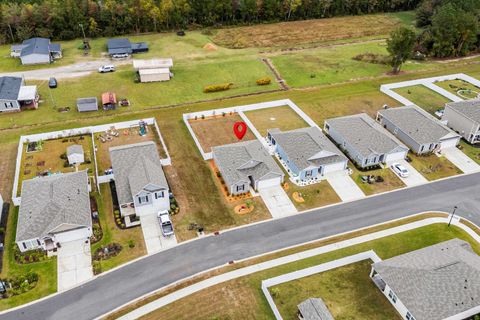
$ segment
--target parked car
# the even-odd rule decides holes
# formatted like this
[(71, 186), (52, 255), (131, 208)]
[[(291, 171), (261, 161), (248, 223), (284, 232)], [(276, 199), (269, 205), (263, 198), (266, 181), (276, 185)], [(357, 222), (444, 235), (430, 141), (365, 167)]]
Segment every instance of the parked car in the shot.
[(170, 217), (168, 211), (164, 210), (166, 211), (160, 211), (158, 214), (158, 218), (161, 228), (162, 234), (167, 237), (168, 236), (170, 236), (174, 234), (173, 225), (170, 219)]
[(403, 178), (405, 178), (409, 176), (409, 172), (405, 167), (398, 163), (394, 163), (391, 167), (394, 172), (398, 175)]
[(57, 82), (56, 78), (52, 77), (49, 80), (48, 84), (49, 88), (57, 88), (58, 83)]
[(129, 56), (129, 54), (125, 53), (120, 53), (118, 54), (114, 54), (113, 53), (112, 58), (117, 59), (128, 58)]
[(115, 66), (113, 65), (105, 65), (101, 66), (98, 70), (100, 73), (113, 72), (115, 71)]

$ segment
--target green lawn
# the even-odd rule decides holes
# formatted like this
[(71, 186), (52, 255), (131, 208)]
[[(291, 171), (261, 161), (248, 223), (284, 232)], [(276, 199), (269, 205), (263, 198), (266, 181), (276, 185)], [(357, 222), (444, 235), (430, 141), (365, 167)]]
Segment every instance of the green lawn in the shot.
[(451, 80), (447, 81), (437, 82), (434, 84), (464, 99), (472, 99), (477, 98), (478, 94), (480, 94), (480, 88), (468, 82), (462, 80), (456, 79), (458, 80)]
[[(355, 166), (351, 165), (349, 166), (353, 171), (351, 177), (357, 184), (360, 188), (366, 195), (370, 195), (384, 192), (394, 190), (400, 188), (405, 187), (405, 185), (400, 179), (393, 171), (388, 168), (363, 171), (358, 170)], [(380, 176), (385, 180), (382, 182), (377, 182), (370, 184), (362, 181), (362, 176), (369, 176), (367, 175)]]
[(430, 89), (422, 85), (415, 85), (417, 86), (406, 87), (393, 90), (399, 94), (408, 99), (428, 112), (433, 114), (439, 109), (443, 109), (444, 105), (448, 102), (450, 102), (450, 100), (437, 93)]
[[(247, 319), (272, 319), (273, 316), (261, 290), (261, 284), (262, 280), (323, 263), (368, 250), (374, 250), (381, 258), (385, 259), (454, 238), (464, 239), (470, 243), (477, 254), (480, 254), (480, 245), (462, 230), (456, 227), (448, 227), (444, 224), (435, 224), (375, 240), (273, 268), (223, 283), (201, 291), (163, 307), (142, 318), (163, 320), (172, 319)], [(345, 271), (345, 281), (340, 282), (332, 280), (330, 287), (322, 289), (327, 295), (327, 305), (337, 300), (341, 304), (354, 304), (355, 302), (342, 296), (343, 288), (352, 286), (352, 282), (359, 281), (358, 284), (366, 284), (358, 277), (349, 277)], [(373, 309), (374, 305), (370, 308), (366, 305), (361, 314), (343, 317), (339, 313), (345, 309), (334, 307), (332, 311), (337, 319), (392, 319), (389, 313), (382, 309)], [(287, 302), (293, 305), (295, 300), (300, 299), (300, 296), (283, 296)], [(374, 298), (376, 294), (368, 292), (363, 292), (365, 302)], [(364, 277), (368, 280), (370, 268), (365, 267), (361, 271), (366, 272)], [(347, 297), (358, 296), (359, 292), (350, 293)], [(385, 306), (381, 301), (376, 301), (376, 306)], [(378, 295), (379, 299), (385, 299), (382, 295)], [(182, 310), (181, 314), (177, 310)], [(309, 292), (314, 295), (313, 291)]]
[(464, 153), (472, 159), (479, 164), (480, 164), (480, 147), (477, 147), (473, 146), (462, 139), (459, 146)]
[(286, 131), (301, 128), (310, 127), (293, 109), (288, 106), (280, 106), (282, 107), (277, 107), (261, 109), (250, 111), (245, 112), (245, 114), (262, 136), (266, 136), (268, 129), (278, 128), (283, 131)]
[(451, 176), (457, 175), (463, 173), (463, 172), (452, 163), (448, 159), (443, 156), (439, 157), (434, 154), (419, 156), (409, 152), (409, 156), (412, 160), (411, 165), (424, 176), (427, 180), (431, 181)]
[[(326, 180), (317, 183), (312, 185), (301, 187), (297, 186), (289, 181), (288, 184), (288, 188), (286, 191), (292, 202), (299, 211), (301, 211), (324, 206), (335, 203), (341, 202), (341, 200), (334, 190)], [(292, 196), (295, 192), (300, 195), (301, 198)], [(301, 200), (302, 198), (305, 201), (301, 202)], [(296, 199), (300, 200), (299, 202)]]
[(394, 308), (372, 281), (369, 276), (372, 262), (370, 259), (359, 262), (328, 271), (275, 286), (270, 288), (270, 292), (278, 292), (274, 299), (276, 305), (285, 320), (294, 320), (298, 319), (297, 312), (297, 305), (308, 298), (317, 297), (321, 297), (330, 311), (336, 319), (402, 319)]
[(17, 275), (22, 275), (28, 272), (33, 272), (38, 274), (39, 278), (38, 282), (35, 288), (25, 293), (6, 299), (0, 299), (0, 310), (4, 310), (13, 307), (33, 301), (57, 291), (57, 263), (56, 256), (40, 262), (25, 264), (17, 264), (14, 258), (14, 246), (16, 246), (15, 240), (18, 212), (18, 207), (14, 208), (12, 204), (10, 211), (7, 224), (3, 264), (3, 269), (0, 275), (3, 278), (13, 277)]

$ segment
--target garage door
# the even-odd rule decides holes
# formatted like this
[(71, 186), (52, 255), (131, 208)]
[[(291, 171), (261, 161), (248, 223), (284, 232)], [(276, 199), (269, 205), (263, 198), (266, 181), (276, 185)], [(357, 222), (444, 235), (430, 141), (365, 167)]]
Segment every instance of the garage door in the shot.
[(324, 166), (323, 174), (327, 174), (333, 172), (344, 170), (346, 167), (346, 162), (338, 162), (340, 163), (335, 163), (327, 165)]
[(266, 188), (274, 186), (279, 186), (281, 183), (281, 177), (274, 177), (276, 178), (272, 178), (258, 181), (257, 186), (258, 189)]
[(405, 158), (407, 153), (404, 151), (400, 151), (402, 152), (397, 152), (390, 154), (386, 156), (385, 163), (392, 163), (390, 162), (401, 160)]
[(456, 147), (459, 141), (459, 138), (453, 138), (449, 139), (446, 139), (441, 141), (441, 149), (444, 149)]

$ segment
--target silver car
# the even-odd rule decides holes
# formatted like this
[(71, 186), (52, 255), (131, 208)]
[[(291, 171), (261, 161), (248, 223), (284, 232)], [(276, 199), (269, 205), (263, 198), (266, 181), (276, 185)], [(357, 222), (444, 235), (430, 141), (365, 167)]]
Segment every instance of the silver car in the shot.
[(158, 212), (158, 217), (159, 223), (161, 227), (162, 234), (166, 237), (170, 236), (174, 234), (173, 225), (170, 219), (169, 213), (165, 210), (166, 211), (162, 211)]

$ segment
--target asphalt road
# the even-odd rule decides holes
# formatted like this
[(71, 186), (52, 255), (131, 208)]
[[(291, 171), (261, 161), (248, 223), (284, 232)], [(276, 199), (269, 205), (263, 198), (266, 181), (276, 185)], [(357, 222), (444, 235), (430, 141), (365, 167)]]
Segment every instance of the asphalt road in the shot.
[(205, 238), (172, 248), (133, 263), (98, 278), (74, 289), (0, 316), (2, 320), (76, 319), (92, 319), (147, 293), (199, 272), (224, 264), (231, 260), (237, 260), (317, 239), (426, 211), (444, 210), (450, 212), (455, 204), (459, 207), (457, 213), (480, 225), (480, 173), (436, 182), (413, 188), (398, 191), (297, 215), (282, 219), (270, 221), (226, 232), (218, 236)]

